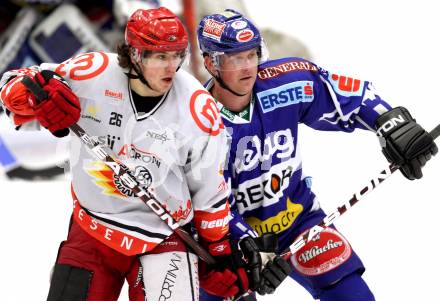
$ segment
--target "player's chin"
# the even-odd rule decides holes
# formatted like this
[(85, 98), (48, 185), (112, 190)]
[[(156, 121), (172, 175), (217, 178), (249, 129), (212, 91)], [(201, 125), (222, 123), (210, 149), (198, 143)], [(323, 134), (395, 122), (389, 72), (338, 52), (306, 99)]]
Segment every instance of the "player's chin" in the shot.
[(243, 95), (247, 95), (252, 92), (252, 87), (249, 88), (245, 87), (241, 86), (243, 87), (241, 87), (238, 89), (233, 90), (236, 91), (238, 94)]

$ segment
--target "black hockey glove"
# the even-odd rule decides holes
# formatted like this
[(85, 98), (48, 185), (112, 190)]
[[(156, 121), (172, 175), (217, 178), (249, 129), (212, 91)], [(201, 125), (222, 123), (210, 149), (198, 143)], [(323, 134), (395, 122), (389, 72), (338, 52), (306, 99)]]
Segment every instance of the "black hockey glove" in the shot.
[(260, 249), (255, 239), (251, 237), (246, 237), (239, 241), (239, 245), (245, 259), (246, 263), (245, 269), (248, 276), (249, 282), (249, 290), (256, 291), (260, 284), (261, 280), (262, 261), (260, 253)]
[[(240, 242), (240, 247), (247, 261), (247, 270), (250, 282), (250, 288), (258, 292), (260, 295), (271, 294), (292, 271), (291, 265), (275, 253), (278, 247), (278, 237), (273, 233), (267, 233), (259, 237), (254, 239), (247, 237)], [(263, 263), (265, 264), (260, 273), (256, 273), (256, 270), (260, 271)]]
[(397, 107), (379, 116), (376, 123), (377, 134), (381, 142), (382, 151), (389, 162), (397, 164), (400, 168), (403, 175), (410, 180), (419, 179), (423, 176), (421, 169), (431, 157), (437, 153), (438, 149), (431, 135), (422, 128), (410, 114), (406, 108), (402, 107)]
[(292, 268), (290, 264), (280, 256), (276, 255), (275, 257), (267, 262), (262, 272), (262, 280), (259, 287), (256, 291), (261, 295), (268, 294), (272, 294), (275, 290), (282, 282), (292, 272)]

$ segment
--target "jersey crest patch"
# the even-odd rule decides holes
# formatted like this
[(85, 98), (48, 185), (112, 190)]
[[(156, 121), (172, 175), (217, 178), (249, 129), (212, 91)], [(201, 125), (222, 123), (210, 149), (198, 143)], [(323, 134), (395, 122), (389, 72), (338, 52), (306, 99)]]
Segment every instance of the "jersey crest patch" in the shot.
[(60, 64), (54, 71), (61, 76), (65, 77), (69, 77), (70, 79), (79, 81), (86, 80), (93, 78), (101, 74), (108, 67), (109, 63), (109, 58), (107, 54), (103, 52), (92, 52), (75, 56)]
[(202, 90), (198, 90), (191, 95), (190, 104), (190, 108), (191, 114), (198, 127), (204, 132), (210, 135), (215, 136), (219, 135), (224, 126), (220, 116), (220, 112), (213, 98), (209, 92)]
[[(114, 174), (113, 170), (104, 163), (98, 161), (94, 162), (95, 168), (87, 170), (88, 174), (95, 179), (95, 184), (103, 189), (102, 193), (106, 195), (122, 198), (130, 197), (134, 197), (135, 193), (121, 180), (119, 176)], [(143, 166), (138, 166), (132, 171), (128, 172), (133, 175), (142, 187), (146, 189), (152, 184), (153, 180), (151, 173), (148, 169)], [(123, 168), (127, 168), (124, 165)]]

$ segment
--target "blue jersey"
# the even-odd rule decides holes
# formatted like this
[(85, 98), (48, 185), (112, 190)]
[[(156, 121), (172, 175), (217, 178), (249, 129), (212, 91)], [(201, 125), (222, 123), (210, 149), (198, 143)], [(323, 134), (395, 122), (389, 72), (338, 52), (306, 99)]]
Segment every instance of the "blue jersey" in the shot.
[[(282, 247), (286, 247), (293, 242), (296, 227), (308, 213), (319, 209), (319, 205), (311, 189), (310, 180), (302, 171), (302, 162), (298, 147), (298, 125), (302, 123), (317, 130), (353, 132), (356, 128), (374, 131), (374, 122), (379, 115), (392, 108), (378, 96), (370, 82), (331, 73), (302, 58), (289, 57), (266, 62), (259, 66), (257, 78), (253, 91), (253, 95), (247, 120), (242, 114), (234, 114), (218, 103), (225, 125), (231, 137), (230, 152), (225, 175), (232, 189), (232, 207), (235, 211), (231, 226), (233, 235), (241, 237), (249, 233), (250, 227), (260, 235), (269, 232), (277, 232)], [(208, 88), (213, 82), (207, 82)]]

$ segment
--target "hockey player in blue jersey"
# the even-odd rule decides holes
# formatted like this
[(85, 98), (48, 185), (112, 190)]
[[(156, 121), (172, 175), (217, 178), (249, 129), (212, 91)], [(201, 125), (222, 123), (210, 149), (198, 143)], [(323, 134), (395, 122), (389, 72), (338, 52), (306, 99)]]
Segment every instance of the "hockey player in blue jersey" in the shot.
[[(278, 256), (271, 259), (259, 273), (260, 259), (255, 256), (255, 251), (279, 253), (289, 247), (299, 235), (321, 221), (326, 216), (312, 191), (309, 179), (302, 171), (302, 161), (297, 147), (298, 139), (298, 124), (304, 124), (317, 130), (351, 132), (357, 129), (369, 130), (380, 137), (383, 152), (389, 161), (398, 164), (403, 175), (411, 180), (422, 178), (421, 169), (430, 158), (438, 152), (431, 136), (413, 119), (408, 111), (402, 107), (393, 108), (377, 95), (371, 83), (328, 72), (309, 61), (295, 57), (290, 57), (267, 61), (264, 43), (257, 28), (246, 18), (232, 9), (224, 12), (203, 17), (198, 28), (199, 46), (204, 58), (205, 67), (212, 76), (206, 85), (216, 100), (226, 127), (231, 136), (230, 154), (225, 176), (232, 188), (234, 200), (233, 207), (235, 213), (230, 224), (237, 238), (241, 238), (241, 250), (249, 258), (251, 281), (251, 287), (260, 294), (271, 293), (288, 275), (309, 291), (313, 298), (325, 301), (374, 301), (373, 294), (361, 276), (365, 269), (360, 259), (345, 238), (334, 228), (328, 228), (290, 258), (288, 264)], [(219, 300), (202, 290), (201, 300)], [(221, 296), (221, 285), (210, 292)], [(278, 248), (273, 238), (274, 234), (278, 240)]]

